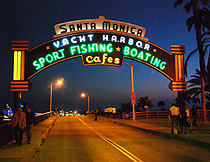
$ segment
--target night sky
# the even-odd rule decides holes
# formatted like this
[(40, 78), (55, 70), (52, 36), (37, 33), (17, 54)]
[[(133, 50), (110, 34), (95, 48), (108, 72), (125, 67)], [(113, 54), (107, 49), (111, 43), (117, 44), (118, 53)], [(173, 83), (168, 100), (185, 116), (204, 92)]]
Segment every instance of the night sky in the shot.
[[(0, 50), (1, 59), (0, 66), (1, 71), (0, 80), (1, 84), (0, 95), (0, 107), (4, 108), (7, 103), (13, 107), (13, 92), (10, 92), (10, 82), (12, 81), (13, 59), (13, 54), (11, 48), (12, 40), (28, 40), (30, 48), (52, 39), (55, 34), (54, 25), (61, 23), (78, 20), (91, 19), (98, 19), (99, 16), (103, 16), (107, 19), (125, 22), (140, 26), (146, 29), (145, 37), (151, 42), (169, 51), (170, 52), (171, 45), (186, 45), (186, 55), (196, 48), (195, 34), (194, 29), (188, 33), (185, 22), (192, 14), (186, 14), (183, 10), (183, 6), (173, 9), (174, 0), (161, 0), (157, 1), (151, 0), (107, 0), (103, 1), (99, 0), (92, 0), (88, 1), (80, 0), (38, 0), (34, 1), (24, 0), (1, 0), (0, 11), (0, 29), (1, 33), (0, 40), (1, 45)], [(106, 66), (83, 66), (81, 57), (62, 62), (47, 69), (35, 76), (30, 80), (34, 87), (30, 91), (22, 93), (21, 103), (28, 102), (34, 111), (41, 112), (49, 111), (49, 102), (50, 82), (53, 82), (59, 78), (64, 78), (64, 83), (62, 87), (58, 89), (53, 89), (53, 106), (61, 108), (62, 103), (64, 110), (78, 110), (80, 111), (87, 110), (87, 98), (80, 98), (82, 91), (90, 96), (90, 109), (92, 110), (98, 107), (104, 108), (112, 106), (119, 108), (122, 103), (126, 103), (130, 101), (131, 85), (131, 73), (130, 67), (125, 63), (122, 67)], [(158, 110), (157, 103), (162, 100), (166, 103), (167, 110), (176, 97), (177, 93), (170, 90), (168, 87), (170, 80), (155, 70), (141, 63), (126, 58), (125, 61), (129, 63), (134, 62), (134, 81), (137, 100), (141, 97), (148, 96), (153, 102), (153, 109)], [(188, 76), (192, 75), (198, 67), (198, 54), (190, 60), (188, 71)], [(190, 80), (189, 76), (186, 80)]]

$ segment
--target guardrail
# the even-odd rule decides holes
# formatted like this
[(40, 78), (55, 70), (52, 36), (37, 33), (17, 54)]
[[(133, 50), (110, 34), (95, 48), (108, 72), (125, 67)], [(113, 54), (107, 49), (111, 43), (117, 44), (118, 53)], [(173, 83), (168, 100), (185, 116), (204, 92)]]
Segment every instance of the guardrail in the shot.
[[(140, 112), (136, 112), (136, 119), (140, 119), (155, 118), (168, 118), (169, 116), (169, 111), (138, 111)], [(101, 113), (100, 115), (104, 116), (108, 118), (113, 118), (126, 119), (133, 118), (133, 115), (131, 111), (129, 114), (122, 113), (116, 112), (118, 113)], [(197, 122), (202, 122), (202, 110), (197, 110)], [(207, 118), (208, 121), (210, 121), (210, 110), (206, 110)], [(190, 110), (190, 114), (192, 118), (192, 114)]]
[[(0, 147), (1, 147), (9, 142), (13, 140), (13, 135), (11, 125), (11, 123), (6, 123), (8, 124), (4, 124), (0, 125)], [(35, 125), (36, 125), (49, 117), (53, 115), (53, 112), (47, 112), (45, 113), (44, 113), (36, 115), (35, 120)]]
[[(202, 110), (198, 110), (197, 113), (197, 122), (200, 122), (198, 123), (202, 122), (202, 113), (203, 115)], [(210, 121), (210, 110), (206, 110), (207, 120)]]
[[(169, 111), (143, 111), (139, 112), (136, 112), (136, 118), (168, 118), (169, 114)], [(132, 111), (130, 114), (129, 112), (129, 116), (130, 118), (133, 117)]]
[[(136, 112), (136, 118), (142, 119), (149, 118), (168, 118), (169, 116), (169, 111), (143, 111), (139, 112)], [(202, 122), (202, 110), (197, 110), (197, 122)], [(210, 110), (206, 110), (207, 118), (208, 122), (210, 119)], [(129, 113), (129, 118), (132, 118), (133, 116), (132, 112)], [(190, 114), (192, 118), (192, 114), (190, 110)]]

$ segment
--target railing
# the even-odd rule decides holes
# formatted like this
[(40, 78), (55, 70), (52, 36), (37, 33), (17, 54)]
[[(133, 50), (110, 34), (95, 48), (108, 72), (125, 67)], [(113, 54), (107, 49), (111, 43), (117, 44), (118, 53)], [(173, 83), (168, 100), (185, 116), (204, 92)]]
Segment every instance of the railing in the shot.
[[(1, 147), (9, 142), (13, 140), (13, 135), (11, 125), (11, 123), (6, 123), (8, 124), (4, 124), (0, 125), (0, 147)], [(47, 112), (45, 113), (44, 113), (36, 115), (35, 121), (35, 125), (41, 122), (51, 116), (52, 116), (53, 112)]]
[[(140, 118), (138, 119), (145, 118), (168, 118), (169, 114), (169, 111), (142, 111), (140, 112), (136, 112), (136, 118)], [(132, 111), (130, 114), (129, 112), (129, 117), (132, 118), (133, 116)]]
[[(143, 111), (139, 112), (136, 112), (136, 116), (137, 120), (139, 117), (139, 119), (152, 118), (168, 118), (169, 114), (169, 111)], [(202, 122), (202, 110), (197, 110), (197, 122)], [(210, 110), (206, 110), (207, 118), (208, 121), (210, 121)], [(129, 113), (129, 118), (132, 118), (133, 116), (132, 112)], [(190, 114), (192, 117), (192, 114), (190, 110)]]
[(45, 112), (47, 113), (43, 113), (36, 115), (35, 121), (35, 125), (41, 122), (49, 117), (53, 115), (53, 112)]
[[(202, 122), (202, 113), (203, 115), (202, 110), (198, 110), (197, 113), (197, 122)], [(206, 112), (207, 120), (210, 121), (210, 110), (206, 110)]]

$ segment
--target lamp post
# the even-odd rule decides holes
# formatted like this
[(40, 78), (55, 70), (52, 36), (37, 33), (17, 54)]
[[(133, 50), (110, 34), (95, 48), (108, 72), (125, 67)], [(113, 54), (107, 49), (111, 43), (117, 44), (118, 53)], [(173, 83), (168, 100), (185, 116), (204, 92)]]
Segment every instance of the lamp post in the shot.
[[(88, 114), (90, 112), (90, 108), (89, 95), (88, 96)], [(81, 97), (85, 97), (86, 95), (87, 94), (83, 93), (82, 92)]]
[(58, 80), (54, 82), (51, 82), (50, 85), (50, 113), (52, 110), (52, 100), (53, 86), (54, 84), (61, 85), (63, 82), (63, 78)]
[(126, 62), (124, 63), (129, 64), (127, 65), (131, 66), (131, 72), (132, 86), (131, 100), (133, 108), (133, 121), (137, 120), (136, 119), (135, 107), (136, 101), (136, 96), (134, 90), (134, 78), (133, 67), (133, 63), (130, 64)]

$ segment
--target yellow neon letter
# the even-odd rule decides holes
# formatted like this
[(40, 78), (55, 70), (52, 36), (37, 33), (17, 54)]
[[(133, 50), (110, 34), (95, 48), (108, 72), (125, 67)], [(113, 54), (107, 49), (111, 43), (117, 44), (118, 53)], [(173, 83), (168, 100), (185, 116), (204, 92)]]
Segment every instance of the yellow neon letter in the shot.
[(86, 62), (91, 63), (93, 62), (93, 57), (91, 56), (87, 56), (86, 58)]
[(107, 59), (108, 54), (104, 53), (106, 54), (103, 54), (103, 60), (102, 64), (104, 64), (106, 59)]

